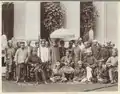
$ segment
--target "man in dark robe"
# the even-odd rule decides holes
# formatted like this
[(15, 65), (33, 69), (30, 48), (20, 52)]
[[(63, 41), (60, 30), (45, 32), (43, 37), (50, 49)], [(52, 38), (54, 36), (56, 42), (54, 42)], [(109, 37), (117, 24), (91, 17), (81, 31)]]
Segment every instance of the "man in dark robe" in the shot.
[(60, 54), (59, 47), (57, 43), (59, 41), (56, 40), (54, 41), (53, 42), (52, 47), (50, 49), (50, 55), (51, 67), (54, 68), (54, 67), (56, 63), (56, 62), (60, 61)]
[(64, 55), (65, 57), (66, 48), (64, 46), (65, 44), (63, 40), (61, 40), (60, 43), (59, 52), (60, 50), (60, 57), (61, 59)]
[(97, 41), (98, 40), (93, 40), (93, 42), (91, 47), (92, 53), (93, 51), (93, 55), (98, 61), (99, 57), (100, 47)]

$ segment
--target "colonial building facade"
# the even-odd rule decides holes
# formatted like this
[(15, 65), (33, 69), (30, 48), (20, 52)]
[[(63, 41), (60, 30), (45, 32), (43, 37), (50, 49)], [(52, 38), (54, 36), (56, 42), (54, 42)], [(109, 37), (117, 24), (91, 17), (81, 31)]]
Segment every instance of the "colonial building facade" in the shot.
[[(26, 2), (22, 1), (24, 2), (13, 2), (14, 4), (14, 18), (13, 35), (14, 37), (19, 40), (20, 39), (24, 39), (37, 40), (39, 35), (40, 37), (41, 35), (41, 18), (40, 20), (41, 12), (41, 4), (38, 2)], [(118, 10), (119, 12), (118, 8), (119, 4), (116, 2), (102, 2), (96, 1), (98, 2), (93, 2), (93, 4), (96, 8), (98, 12), (99, 17), (98, 15), (96, 22), (96, 28), (94, 32), (94, 38), (101, 42), (102, 43), (110, 40), (118, 46)], [(75, 35), (76, 37), (80, 37), (80, 1), (60, 1), (61, 4), (64, 5), (64, 6), (66, 10), (66, 23), (65, 28), (71, 29)]]

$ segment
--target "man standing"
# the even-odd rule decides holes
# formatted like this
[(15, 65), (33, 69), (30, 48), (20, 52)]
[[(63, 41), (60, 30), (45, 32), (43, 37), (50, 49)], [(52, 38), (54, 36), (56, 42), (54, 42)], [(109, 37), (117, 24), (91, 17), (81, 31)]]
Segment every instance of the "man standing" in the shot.
[(60, 48), (59, 46), (60, 53), (60, 57), (61, 59), (64, 55), (65, 57), (66, 49), (64, 46), (64, 41), (62, 39), (60, 42)]
[(37, 54), (40, 58), (40, 51), (39, 42), (35, 42), (35, 47), (37, 50)]
[(42, 63), (42, 67), (44, 74), (46, 74), (47, 77), (47, 71), (49, 63), (49, 50), (46, 46), (46, 40), (43, 39), (41, 42), (40, 53), (40, 55)]
[(83, 50), (85, 47), (82, 41), (82, 38), (79, 38), (78, 41), (78, 45), (81, 50)]
[(31, 54), (32, 46), (30, 45), (31, 43), (31, 41), (27, 41), (27, 47), (26, 48), (28, 52), (28, 56), (32, 55)]
[(56, 62), (60, 61), (60, 54), (59, 47), (57, 43), (57, 40), (53, 41), (53, 42), (52, 46), (50, 50), (50, 54), (52, 65), (53, 69), (54, 67), (56, 63)]
[(9, 80), (13, 79), (13, 76), (12, 78), (13, 74), (13, 60), (15, 52), (15, 50), (12, 46), (12, 41), (10, 39), (8, 42), (8, 48), (6, 50), (6, 68), (7, 66), (6, 78)]
[(93, 55), (98, 61), (99, 57), (100, 47), (97, 41), (98, 40), (93, 40), (93, 42), (91, 47), (92, 53), (93, 51)]
[(80, 59), (81, 55), (81, 50), (78, 45), (78, 41), (75, 42), (74, 53), (74, 60), (76, 64), (77, 64)]
[(19, 82), (19, 81), (21, 77), (21, 72), (23, 75), (24, 83), (26, 79), (25, 80), (26, 74), (26, 64), (28, 56), (28, 53), (26, 49), (25, 48), (25, 43), (23, 42), (19, 43), (21, 44), (21, 46), (16, 52), (14, 60), (16, 63), (16, 75), (17, 81), (15, 82)]

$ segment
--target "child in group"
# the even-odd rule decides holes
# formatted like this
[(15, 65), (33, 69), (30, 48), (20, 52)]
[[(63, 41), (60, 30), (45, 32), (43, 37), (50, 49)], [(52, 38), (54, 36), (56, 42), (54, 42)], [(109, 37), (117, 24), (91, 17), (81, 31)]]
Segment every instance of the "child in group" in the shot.
[(89, 50), (88, 49), (86, 59), (83, 61), (86, 67), (86, 73), (87, 71), (86, 78), (87, 76), (87, 81), (91, 83), (92, 82), (96, 82), (96, 71), (95, 70), (97, 65), (97, 61), (93, 55), (92, 56), (92, 52), (93, 51)]
[(73, 81), (75, 82), (79, 82), (83, 81), (84, 78), (85, 80), (86, 75), (86, 71), (84, 65), (83, 67), (83, 62), (82, 61), (78, 61), (76, 68), (75, 67), (74, 77)]
[(118, 66), (118, 54), (117, 56), (118, 51), (115, 49), (113, 49), (112, 52), (112, 56), (110, 57), (109, 58), (106, 63), (106, 64), (109, 69), (109, 77), (110, 81), (112, 84), (117, 81), (118, 76), (117, 78)]

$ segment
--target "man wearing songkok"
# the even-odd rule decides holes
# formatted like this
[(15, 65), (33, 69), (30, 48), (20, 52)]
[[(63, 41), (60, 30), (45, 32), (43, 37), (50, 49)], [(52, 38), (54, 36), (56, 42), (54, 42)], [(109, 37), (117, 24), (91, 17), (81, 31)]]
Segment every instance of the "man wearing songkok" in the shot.
[(19, 82), (21, 77), (21, 73), (22, 75), (25, 83), (26, 79), (26, 65), (28, 57), (28, 53), (26, 49), (25, 48), (25, 42), (20, 42), (21, 46), (17, 51), (16, 51), (14, 60), (16, 64), (16, 75), (17, 81), (15, 82)]

